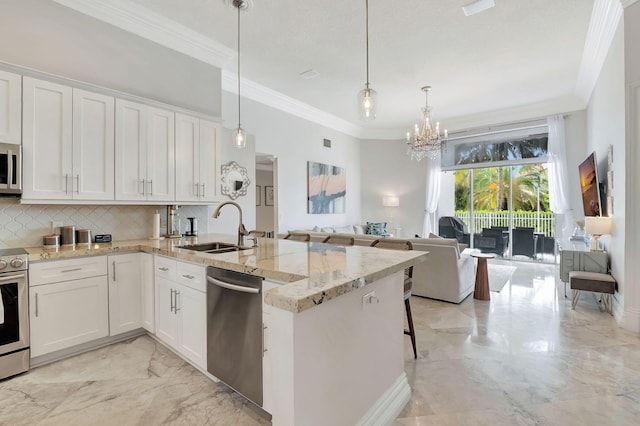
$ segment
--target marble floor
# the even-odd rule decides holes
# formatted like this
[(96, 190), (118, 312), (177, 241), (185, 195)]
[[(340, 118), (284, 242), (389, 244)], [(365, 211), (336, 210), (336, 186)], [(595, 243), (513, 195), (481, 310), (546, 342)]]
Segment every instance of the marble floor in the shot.
[[(491, 292), (491, 302), (475, 301), (471, 296), (458, 305), (412, 297), (412, 308), (417, 332), (418, 360), (414, 360), (407, 337), (405, 367), (413, 393), (411, 400), (397, 419), (394, 425), (563, 425), (640, 424), (640, 335), (620, 330), (611, 316), (601, 311), (595, 298), (589, 293), (583, 294), (575, 311), (571, 310), (570, 299), (565, 299), (555, 266), (514, 261), (518, 269), (500, 293)], [(31, 370), (26, 374), (0, 382), (0, 425), (250, 425), (271, 424), (265, 414), (221, 384), (214, 383), (147, 335)]]

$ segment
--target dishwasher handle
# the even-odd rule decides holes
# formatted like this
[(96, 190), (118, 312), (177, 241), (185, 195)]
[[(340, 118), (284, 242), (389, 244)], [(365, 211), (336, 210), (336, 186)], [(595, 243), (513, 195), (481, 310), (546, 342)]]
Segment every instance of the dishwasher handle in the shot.
[(208, 282), (213, 284), (227, 289), (241, 292), (257, 294), (261, 292), (259, 288), (247, 287), (239, 285), (228, 283), (220, 280), (213, 277), (208, 276), (207, 279)]

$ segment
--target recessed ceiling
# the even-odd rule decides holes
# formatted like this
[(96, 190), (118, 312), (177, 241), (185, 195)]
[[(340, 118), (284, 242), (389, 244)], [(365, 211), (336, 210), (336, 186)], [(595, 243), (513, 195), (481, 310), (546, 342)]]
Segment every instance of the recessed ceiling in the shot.
[[(242, 15), (241, 57), (242, 61), (242, 77), (370, 130), (408, 129), (418, 120), (424, 97), (420, 87), (427, 85), (433, 86), (429, 99), (434, 118), (444, 123), (492, 111), (519, 108), (535, 104), (552, 104), (584, 107), (586, 100), (576, 95), (576, 82), (579, 72), (594, 0), (543, 0), (529, 1), (495, 0), (495, 7), (466, 18), (461, 8), (470, 0), (415, 0), (371, 1), (369, 5), (370, 84), (378, 93), (378, 118), (372, 122), (359, 122), (356, 96), (365, 84), (365, 1), (346, 1), (254, 0), (252, 8)], [(236, 10), (226, 5), (224, 0), (133, 0), (137, 4), (189, 28), (232, 49), (236, 49)], [(319, 74), (313, 79), (300, 78), (300, 72), (314, 69)], [(223, 69), (235, 74), (235, 60), (229, 60)]]

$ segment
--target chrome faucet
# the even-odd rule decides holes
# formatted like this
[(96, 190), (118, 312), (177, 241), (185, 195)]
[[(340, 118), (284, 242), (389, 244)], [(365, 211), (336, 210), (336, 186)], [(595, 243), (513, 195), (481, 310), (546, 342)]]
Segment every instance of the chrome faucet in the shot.
[(231, 205), (235, 206), (238, 210), (239, 214), (239, 220), (238, 235), (237, 246), (244, 246), (243, 237), (249, 235), (249, 233), (242, 222), (242, 211), (240, 205), (235, 202), (231, 201), (225, 201), (219, 205), (214, 212), (212, 218), (218, 218), (220, 213), (221, 208), (226, 205)]

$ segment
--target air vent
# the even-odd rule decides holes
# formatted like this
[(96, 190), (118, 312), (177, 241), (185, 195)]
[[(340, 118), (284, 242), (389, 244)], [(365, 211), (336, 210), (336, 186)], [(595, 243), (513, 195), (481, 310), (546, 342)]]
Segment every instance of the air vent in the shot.
[(331, 140), (327, 139), (323, 139), (324, 147), (326, 147), (330, 148), (331, 146)]

